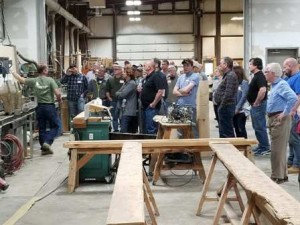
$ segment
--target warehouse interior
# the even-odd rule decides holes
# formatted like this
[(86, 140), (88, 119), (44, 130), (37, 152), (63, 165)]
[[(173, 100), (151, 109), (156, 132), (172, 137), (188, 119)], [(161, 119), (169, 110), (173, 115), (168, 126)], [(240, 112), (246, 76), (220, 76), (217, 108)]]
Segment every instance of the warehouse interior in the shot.
[[(172, 60), (181, 71), (183, 59), (190, 58), (203, 64), (203, 72), (210, 78), (224, 56), (229, 56), (249, 74), (248, 62), (251, 57), (260, 57), (265, 65), (273, 61), (282, 64), (287, 57), (299, 58), (299, 22), (295, 16), (300, 5), (299, 1), (295, 0), (158, 0), (125, 1), (119, 0), (0, 0), (0, 63), (1, 67), (0, 88), (0, 130), (2, 139), (0, 143), (0, 224), (10, 225), (15, 224), (25, 225), (46, 224), (164, 224), (238, 224), (249, 215), (248, 224), (288, 224), (285, 219), (277, 217), (276, 211), (282, 197), (292, 202), (290, 206), (282, 204), (280, 210), (293, 211), (293, 203), (299, 204), (299, 174), (289, 174), (288, 182), (278, 185), (280, 194), (278, 205), (271, 205), (271, 212), (267, 203), (257, 203), (269, 209), (264, 211), (249, 200), (249, 192), (239, 183), (240, 197), (235, 189), (229, 193), (237, 196), (227, 198), (224, 210), (218, 208), (223, 196), (222, 189), (229, 180), (231, 172), (221, 159), (216, 163), (216, 167), (212, 169), (214, 158), (209, 145), (201, 153), (206, 179), (192, 169), (182, 170), (170, 169), (162, 172), (158, 180), (154, 182), (141, 179), (142, 209), (137, 207), (134, 201), (122, 204), (122, 198), (116, 203), (117, 189), (125, 193), (129, 190), (134, 191), (136, 187), (119, 187), (120, 180), (114, 162), (120, 160), (115, 152), (106, 156), (112, 170), (110, 175), (101, 180), (80, 180), (80, 173), (89, 173), (88, 168), (78, 168), (72, 158), (72, 150), (76, 149), (76, 164), (84, 163), (77, 156), (76, 148), (68, 147), (68, 143), (78, 139), (77, 135), (88, 135), (82, 140), (93, 140), (100, 130), (101, 139), (107, 139), (107, 148), (112, 148), (118, 140), (139, 139), (136, 143), (159, 143), (158, 136), (137, 135), (133, 137), (124, 135), (116, 135), (109, 131), (109, 123), (101, 123), (93, 134), (76, 132), (76, 126), (70, 120), (67, 110), (66, 90), (62, 87), (63, 102), (55, 104), (62, 121), (62, 133), (53, 144), (54, 155), (41, 156), (39, 144), (35, 111), (36, 105), (33, 91), (22, 86), (13, 78), (9, 71), (15, 71), (26, 77), (36, 77), (37, 64), (48, 64), (49, 74), (58, 83), (71, 64), (76, 64), (80, 71), (89, 70), (95, 62), (111, 69), (114, 63), (122, 65), (127, 61), (134, 65), (141, 65), (153, 58)], [(206, 91), (203, 109), (205, 121), (202, 128), (203, 142), (209, 139), (216, 141), (219, 135), (212, 102), (208, 101), (209, 84), (204, 82)], [(249, 118), (246, 123), (249, 145), (238, 148), (267, 176), (271, 175), (270, 155), (262, 156), (252, 156), (251, 149), (255, 147), (255, 134)], [(143, 214), (143, 223), (125, 222), (112, 222), (113, 213), (120, 217), (134, 218)], [(18, 148), (19, 159), (13, 159), (6, 156), (5, 148), (12, 152)], [(139, 165), (147, 173), (149, 166), (144, 158)], [(69, 190), (72, 170), (75, 175), (73, 191)], [(12, 165), (8, 171), (2, 172), (1, 168), (7, 161)], [(100, 142), (99, 146), (91, 147), (99, 151), (107, 151)], [(271, 190), (265, 194), (276, 199), (276, 193)], [(203, 200), (204, 204), (199, 214), (199, 203)], [(127, 182), (132, 174), (128, 172), (129, 176), (123, 178)], [(137, 199), (139, 193), (127, 199)], [(118, 207), (129, 210), (117, 211)], [(135, 168), (128, 162), (128, 168)], [(155, 151), (155, 147), (151, 147), (149, 151)], [(148, 183), (151, 189), (145, 190)], [(243, 213), (250, 208), (249, 214)], [(294, 221), (300, 221), (299, 215)], [(209, 188), (207, 195), (204, 188)], [(217, 215), (220, 219), (215, 223)], [(186, 142), (188, 146), (193, 144)]]

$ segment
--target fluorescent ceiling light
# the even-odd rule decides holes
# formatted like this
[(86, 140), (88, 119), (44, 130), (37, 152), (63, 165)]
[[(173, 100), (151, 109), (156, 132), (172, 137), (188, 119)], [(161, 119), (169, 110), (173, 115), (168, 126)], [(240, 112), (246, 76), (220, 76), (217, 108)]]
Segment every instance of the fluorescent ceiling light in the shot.
[(132, 5), (136, 6), (141, 5), (141, 1), (137, 0), (132, 0), (134, 1), (126, 1), (126, 5), (129, 6), (134, 6)]
[(244, 17), (232, 17), (231, 20), (234, 21), (239, 21), (244, 20)]
[(127, 15), (140, 15), (140, 11), (127, 11)]
[(133, 22), (134, 21), (141, 21), (141, 18), (139, 17), (131, 17), (130, 16), (129, 21)]

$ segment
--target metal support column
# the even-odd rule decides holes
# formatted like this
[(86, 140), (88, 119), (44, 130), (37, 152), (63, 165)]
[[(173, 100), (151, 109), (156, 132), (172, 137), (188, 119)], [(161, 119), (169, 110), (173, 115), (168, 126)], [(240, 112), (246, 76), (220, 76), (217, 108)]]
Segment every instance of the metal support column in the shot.
[(216, 0), (216, 30), (215, 47), (215, 53), (217, 65), (219, 63), (221, 56), (221, 0)]
[(115, 6), (113, 8), (113, 47), (112, 51), (113, 55), (113, 60), (116, 61), (117, 59), (117, 33), (116, 35), (117, 31), (116, 33), (117, 25), (117, 14)]
[(244, 0), (243, 2), (244, 20), (244, 66), (246, 74), (250, 74), (249, 73), (248, 63), (250, 59), (252, 54), (251, 49), (252, 51), (252, 0)]

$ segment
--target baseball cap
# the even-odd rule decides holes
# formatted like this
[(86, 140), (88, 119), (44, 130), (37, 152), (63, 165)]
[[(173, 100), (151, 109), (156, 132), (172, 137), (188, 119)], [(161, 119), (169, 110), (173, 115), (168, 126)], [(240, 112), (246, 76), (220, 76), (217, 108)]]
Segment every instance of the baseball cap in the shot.
[(113, 68), (122, 68), (121, 64), (120, 66), (116, 61), (113, 65)]
[(194, 60), (193, 67), (197, 67), (199, 70), (201, 68), (201, 64), (199, 62), (195, 61)]

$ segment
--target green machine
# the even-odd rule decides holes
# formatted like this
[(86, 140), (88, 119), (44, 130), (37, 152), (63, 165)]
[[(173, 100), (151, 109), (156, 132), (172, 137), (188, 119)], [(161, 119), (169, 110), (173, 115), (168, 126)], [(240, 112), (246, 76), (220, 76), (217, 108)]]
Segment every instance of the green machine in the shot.
[[(114, 176), (112, 175), (111, 166), (112, 162), (111, 155), (95, 155), (86, 165), (79, 170), (79, 177), (80, 181), (104, 181), (108, 183), (112, 183)], [(109, 140), (109, 130), (110, 122), (98, 121), (100, 122), (87, 122), (85, 128), (74, 128), (73, 132), (76, 140)]]

